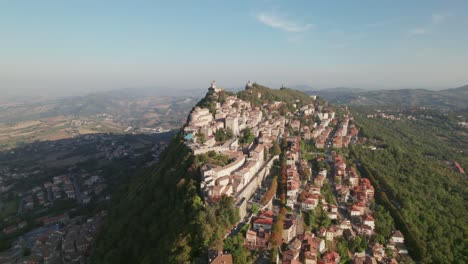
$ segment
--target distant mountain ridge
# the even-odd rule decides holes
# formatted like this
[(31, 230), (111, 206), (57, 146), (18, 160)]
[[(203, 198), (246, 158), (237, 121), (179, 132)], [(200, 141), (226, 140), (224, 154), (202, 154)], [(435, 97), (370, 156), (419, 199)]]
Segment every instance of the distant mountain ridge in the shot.
[(172, 93), (163, 91), (156, 89), (142, 88), (140, 89), (124, 89), (94, 93), (82, 96), (77, 96), (54, 99), (46, 99), (34, 100), (29, 98), (12, 100), (7, 104), (7, 98), (0, 102), (0, 123), (5, 122), (15, 122), (48, 118), (59, 116), (65, 116), (86, 117), (104, 113), (111, 114), (115, 116), (128, 117), (141, 110), (143, 116), (146, 112), (152, 113), (155, 108), (165, 112), (182, 110), (185, 116), (185, 111), (191, 108), (201, 95), (192, 92), (188, 92), (183, 95), (169, 95)]
[(410, 89), (388, 90), (367, 90), (351, 88), (337, 88), (309, 91), (305, 91), (309, 94), (314, 94), (324, 98), (332, 103), (356, 106), (389, 106), (412, 107), (446, 108), (453, 109), (459, 109), (468, 108), (468, 85), (460, 87), (436, 91), (424, 89)]

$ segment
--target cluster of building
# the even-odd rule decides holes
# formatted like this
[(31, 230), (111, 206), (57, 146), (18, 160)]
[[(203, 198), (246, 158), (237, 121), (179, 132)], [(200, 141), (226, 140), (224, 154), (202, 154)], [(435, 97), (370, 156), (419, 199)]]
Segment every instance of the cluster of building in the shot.
[(340, 148), (345, 147), (346, 149), (352, 140), (357, 138), (358, 134), (358, 130), (355, 126), (354, 124), (350, 124), (350, 118), (349, 116), (345, 116), (344, 120), (342, 120), (339, 124), (332, 141), (332, 146), (336, 148)]
[[(401, 120), (401, 118), (400, 116), (396, 116), (392, 114), (387, 114), (383, 112), (379, 112), (374, 114), (369, 114), (368, 113), (367, 118), (380, 118), (392, 120)], [(411, 119), (410, 117), (409, 119)]]
[[(103, 191), (106, 190), (107, 186), (103, 177), (97, 175), (81, 174), (80, 177), (80, 181), (84, 182), (79, 186), (81, 186), (80, 188), (82, 193), (82, 197), (81, 202), (84, 203), (88, 203), (93, 196), (96, 197), (102, 196)], [(109, 198), (108, 197), (107, 195), (105, 199)]]
[[(340, 224), (329, 228), (334, 231), (333, 237), (342, 236), (347, 240), (350, 241), (358, 235), (368, 240), (372, 237), (376, 235), (375, 227), (376, 223), (373, 216), (373, 212), (370, 208), (375, 192), (374, 188), (368, 179), (360, 177), (354, 166), (348, 166), (342, 156), (332, 152), (331, 156), (334, 166), (334, 184), (337, 195), (337, 199), (340, 205), (344, 206), (343, 213), (339, 216)], [(374, 263), (384, 261), (384, 257), (387, 262), (397, 262), (393, 257), (402, 254), (409, 254), (404, 244), (404, 238), (400, 231), (395, 231), (386, 246), (376, 243), (368, 249), (373, 253), (367, 255), (363, 252), (356, 252), (353, 256), (353, 263), (364, 263), (367, 261)], [(394, 254), (390, 255), (386, 255), (386, 248), (389, 248)]]
[[(288, 143), (288, 148), (286, 151), (286, 162), (287, 166), (286, 170), (287, 180), (287, 185), (286, 202), (287, 206), (293, 208), (297, 202), (297, 199), (301, 189), (301, 185), (302, 181), (307, 180), (305, 175), (311, 175), (312, 173), (311, 169), (307, 161), (300, 158), (300, 136), (291, 136), (286, 139)], [(300, 178), (302, 174), (304, 177)]]
[(322, 149), (326, 147), (326, 142), (329, 136), (333, 129), (329, 124), (336, 124), (335, 112), (331, 108), (323, 109), (326, 113), (318, 112), (314, 115), (320, 119), (320, 124), (314, 123), (312, 130), (307, 126), (303, 126), (301, 131), (304, 139), (309, 140), (314, 139), (317, 148)]
[[(14, 242), (14, 246), (8, 251), (0, 254), (0, 263), (8, 264), (19, 263), (47, 263), (51, 264), (74, 263), (87, 263), (92, 244), (103, 223), (103, 218), (107, 213), (104, 211), (86, 220), (82, 217), (76, 217), (70, 220), (67, 215), (62, 215), (54, 217), (44, 218), (44, 222), (47, 222), (47, 227), (39, 228), (25, 234), (21, 238)], [(59, 227), (58, 223), (62, 224)]]
[[(326, 240), (327, 242), (327, 235), (323, 234), (319, 236), (309, 231), (303, 232), (297, 231), (302, 229), (297, 225), (303, 223), (297, 223), (296, 220), (292, 214), (287, 214), (285, 220), (283, 220), (283, 228), (281, 234), (282, 243), (287, 245), (286, 249), (283, 248), (280, 252), (281, 254), (281, 259), (278, 254), (277, 263), (322, 263), (318, 261), (320, 253), (322, 257), (322, 260), (327, 258), (326, 256), (333, 252), (328, 250)], [(262, 211), (251, 220), (251, 228), (246, 232), (245, 246), (250, 250), (267, 250), (270, 246), (270, 238), (272, 234), (272, 228), (274, 224), (276, 216), (270, 211)], [(337, 254), (335, 251), (333, 254)], [(339, 259), (339, 254), (337, 256)]]
[[(346, 147), (357, 138), (359, 132), (352, 122), (352, 117), (346, 115), (338, 120), (333, 109), (327, 106), (310, 104), (297, 106), (295, 112), (284, 115), (275, 114), (282, 106), (284, 102), (275, 102), (252, 108), (251, 103), (231, 95), (219, 100), (224, 93), (213, 81), (209, 91), (214, 101), (207, 107), (197, 107), (193, 109), (184, 128), (186, 146), (190, 148), (195, 155), (221, 156), (229, 162), (219, 165), (209, 162), (202, 165), (201, 170), (202, 181), (201, 188), (206, 198), (215, 198), (225, 195), (239, 198), (272, 158), (267, 154), (275, 141), (286, 141), (288, 147), (284, 153), (286, 161), (286, 182), (285, 205), (293, 210), (282, 220), (281, 238), (283, 245), (279, 250), (277, 263), (293, 263), (324, 264), (339, 263), (344, 256), (335, 251), (338, 240), (345, 239), (350, 243), (359, 237), (367, 240), (376, 235), (375, 228), (376, 224), (370, 206), (374, 196), (374, 188), (368, 179), (360, 177), (355, 167), (347, 165), (343, 157), (332, 151), (328, 157), (316, 158), (333, 165), (331, 170), (321, 169), (313, 174), (309, 161), (302, 157), (301, 140), (315, 140), (317, 148)], [(268, 206), (263, 204), (262, 210), (250, 219), (245, 239), (245, 247), (250, 250), (270, 250), (273, 233), (273, 225), (278, 221), (277, 216), (271, 209), (271, 202)], [(404, 238), (400, 231), (395, 231), (385, 245), (374, 243), (361, 252), (347, 252), (353, 263), (397, 263), (395, 256), (408, 253), (404, 244)], [(309, 213), (317, 208), (330, 220), (331, 224), (318, 227), (313, 232), (304, 230), (302, 215), (301, 211)], [(232, 256), (225, 252), (220, 251), (211, 253), (209, 259), (210, 263), (232, 263)], [(242, 140), (244, 129), (249, 129), (255, 138), (253, 142), (246, 142)], [(220, 140), (216, 138), (220, 130), (233, 136)], [(250, 81), (246, 87), (247, 92), (252, 88)], [(306, 124), (301, 122), (305, 116)], [(259, 93), (255, 96), (261, 97)], [(242, 198), (251, 197), (247, 195)], [(390, 249), (393, 253), (389, 255)]]
[(246, 236), (245, 244), (249, 250), (263, 249), (267, 249), (270, 241), (271, 233), (272, 226), (274, 221), (273, 216), (273, 212), (269, 211), (261, 212), (255, 217), (252, 221), (252, 228), (247, 231)]
[[(286, 120), (283, 116), (276, 116), (257, 107), (252, 107), (250, 103), (233, 96), (227, 96), (223, 103), (215, 102), (215, 109), (211, 110), (207, 108), (196, 107), (190, 114), (188, 123), (184, 128), (186, 144), (196, 155), (211, 152), (215, 152), (229, 157), (230, 163), (223, 166), (219, 166), (207, 163), (202, 168), (202, 189), (207, 198), (215, 198), (223, 195), (236, 196), (245, 189), (256, 175), (267, 163), (266, 157), (269, 149), (284, 131)], [(255, 142), (251, 142), (246, 146), (240, 146), (239, 140), (244, 129), (249, 129), (251, 134), (256, 138)], [(232, 137), (223, 142), (217, 141), (215, 135), (218, 130), (231, 133)], [(214, 81), (209, 89), (215, 98), (219, 97), (222, 90), (216, 87)], [(250, 81), (245, 88), (248, 89), (252, 86)], [(270, 109), (266, 105), (264, 109)]]
[[(340, 263), (342, 256), (334, 250), (336, 244), (339, 239), (345, 239), (350, 243), (358, 236), (369, 241), (371, 237), (376, 235), (375, 227), (376, 225), (370, 205), (376, 191), (368, 179), (360, 177), (355, 168), (347, 165), (343, 157), (332, 150), (329, 160), (333, 165), (331, 171), (335, 174), (326, 177), (331, 173), (325, 169), (321, 169), (312, 177), (307, 177), (306, 171), (310, 169), (307, 161), (301, 159), (299, 148), (299, 137), (288, 137), (286, 131), (285, 136), (289, 146), (286, 153), (287, 195), (286, 205), (291, 208), (305, 212), (309, 212), (319, 207), (333, 223), (327, 228), (319, 227), (314, 232), (304, 231), (294, 212), (288, 215), (284, 221), (282, 233), (282, 242), (288, 246), (280, 251), (277, 263), (294, 263), (323, 264)], [(400, 231), (395, 231), (385, 245), (374, 243), (361, 252), (349, 252), (352, 263), (398, 263), (395, 257), (408, 253), (404, 243), (404, 238)], [(269, 211), (263, 211), (251, 220), (251, 229), (247, 231), (245, 243), (246, 247), (251, 250), (268, 249), (271, 235), (271, 229), (275, 222), (275, 215)], [(327, 182), (337, 191), (333, 201), (327, 200), (321, 187)], [(349, 132), (349, 128), (343, 123), (336, 132), (340, 132), (340, 127)]]
[[(301, 129), (302, 138), (306, 140), (315, 140), (315, 146), (319, 149), (323, 149), (331, 146), (327, 146), (327, 141), (334, 130), (334, 128), (330, 125), (337, 126), (334, 135), (330, 143), (333, 147), (338, 148), (347, 147), (353, 139), (356, 139), (358, 135), (358, 131), (354, 124), (350, 124), (351, 117), (345, 116), (343, 120), (339, 122), (335, 115), (335, 112), (329, 107), (324, 109), (325, 113), (317, 112), (314, 115), (320, 119), (320, 124), (314, 123), (312, 129), (307, 126), (303, 126)], [(295, 128), (294, 123), (292, 123), (292, 127)], [(297, 123), (296, 126), (300, 126)]]
[[(63, 155), (70, 155), (70, 150), (85, 148), (93, 151), (93, 155), (105, 156), (111, 159), (127, 155), (131, 159), (136, 158), (138, 154), (134, 150), (133, 145), (129, 144), (124, 135), (116, 135), (96, 134), (70, 139), (46, 142), (35, 142), (14, 150), (0, 153), (0, 159), (6, 161), (12, 161), (10, 165), (0, 166), (0, 193), (9, 199), (0, 201), (0, 210), (8, 209), (10, 213), (3, 219), (0, 231), (7, 235), (24, 233), (28, 225), (24, 217), (24, 213), (43, 214), (56, 203), (65, 200), (75, 200), (79, 203), (89, 203), (93, 198), (97, 201), (110, 199), (107, 191), (108, 187), (105, 177), (99, 175), (102, 171), (97, 170), (89, 171), (85, 169), (67, 165), (66, 158), (63, 166), (57, 166), (56, 162), (61, 162)], [(151, 142), (146, 139), (142, 144), (150, 151), (153, 158), (151, 162), (157, 161), (160, 155), (167, 145), (166, 141)], [(56, 161), (42, 160), (35, 162), (30, 162), (30, 166), (19, 166), (13, 162), (20, 160), (21, 156), (33, 157), (38, 156), (46, 156), (42, 153), (53, 153), (59, 157)], [(54, 175), (37, 164), (48, 164), (47, 162), (54, 163), (52, 167), (68, 170), (64, 174)], [(24, 179), (33, 184), (29, 190), (17, 183)], [(28, 223), (42, 222), (32, 218)]]
[(3, 233), (7, 234), (11, 234), (27, 226), (27, 222), (25, 221), (20, 221), (16, 223), (9, 226), (5, 227), (2, 229)]
[(65, 194), (66, 198), (70, 199), (74, 199), (76, 198), (76, 194), (75, 190), (74, 185), (70, 176), (68, 175), (60, 175), (53, 177), (53, 182), (48, 182), (44, 183), (44, 187), (48, 190), (50, 190), (53, 195), (54, 199), (61, 199), (63, 193)]

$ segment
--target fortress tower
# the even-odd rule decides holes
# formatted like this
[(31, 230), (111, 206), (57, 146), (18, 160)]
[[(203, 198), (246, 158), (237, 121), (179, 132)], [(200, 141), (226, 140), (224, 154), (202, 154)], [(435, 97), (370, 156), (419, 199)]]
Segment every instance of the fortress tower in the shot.
[(217, 88), (216, 83), (217, 82), (213, 80), (211, 83), (211, 85), (209, 89), (213, 89), (215, 93), (217, 93), (223, 90), (221, 88)]
[(234, 135), (238, 136), (239, 134), (239, 120), (237, 116), (238, 115), (230, 115), (225, 118), (225, 127), (226, 129), (229, 128), (231, 129)]
[(251, 89), (253, 84), (251, 84), (253, 83), (249, 80), (246, 85), (245, 88), (247, 90)]

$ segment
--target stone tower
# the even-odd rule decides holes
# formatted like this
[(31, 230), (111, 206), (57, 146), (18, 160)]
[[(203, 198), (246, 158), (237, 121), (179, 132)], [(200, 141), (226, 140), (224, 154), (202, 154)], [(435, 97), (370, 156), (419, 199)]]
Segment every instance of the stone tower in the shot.
[(229, 128), (231, 129), (234, 135), (238, 136), (239, 134), (239, 120), (237, 115), (230, 115), (225, 118), (225, 127), (226, 129)]
[(252, 82), (249, 80), (246, 85), (245, 88), (247, 90), (251, 89), (252, 87)]

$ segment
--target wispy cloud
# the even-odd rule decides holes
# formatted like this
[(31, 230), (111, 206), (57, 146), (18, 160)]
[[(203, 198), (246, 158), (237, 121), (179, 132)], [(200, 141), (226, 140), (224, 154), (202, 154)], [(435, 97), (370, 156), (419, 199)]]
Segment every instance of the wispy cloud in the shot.
[(413, 28), (415, 29), (411, 29), (409, 32), (410, 35), (422, 35), (427, 33), (428, 32), (426, 28)]
[(256, 15), (256, 19), (261, 23), (270, 27), (282, 30), (282, 31), (291, 32), (303, 32), (308, 30), (314, 27), (316, 25), (310, 23), (302, 24), (292, 21), (280, 16), (273, 14), (264, 13), (260, 13)]
[(399, 20), (400, 22), (400, 18), (392, 18), (394, 19), (389, 19), (382, 21), (378, 21), (370, 23), (365, 24), (366, 27), (373, 28), (388, 26), (389, 26), (398, 22)]
[(383, 23), (367, 23), (369, 24), (365, 24), (365, 26), (370, 27), (379, 27), (383, 25)]
[(448, 14), (433, 14), (432, 17), (432, 21), (434, 24), (438, 24), (441, 23), (447, 19), (450, 15)]

